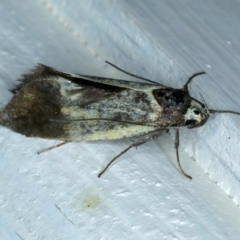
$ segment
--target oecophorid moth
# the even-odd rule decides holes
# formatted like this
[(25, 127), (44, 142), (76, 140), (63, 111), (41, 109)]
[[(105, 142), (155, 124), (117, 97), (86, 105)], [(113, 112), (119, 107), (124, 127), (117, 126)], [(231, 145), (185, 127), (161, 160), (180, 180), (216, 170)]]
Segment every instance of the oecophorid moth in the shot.
[(23, 134), (29, 137), (37, 137), (62, 140), (65, 141), (57, 146), (73, 141), (84, 141), (111, 140), (135, 137), (151, 133), (152, 135), (132, 144), (113, 159), (109, 163), (98, 176), (100, 177), (115, 160), (130, 149), (143, 144), (164, 134), (170, 129), (176, 129), (175, 142), (175, 146), (178, 164), (183, 175), (191, 179), (183, 170), (180, 163), (178, 151), (179, 143), (179, 128), (183, 127), (192, 128), (198, 127), (204, 125), (209, 117), (210, 113), (227, 113), (240, 114), (237, 112), (225, 110), (215, 110), (209, 109), (204, 104), (190, 96), (188, 89), (188, 85), (193, 78), (204, 73), (204, 71), (193, 75), (180, 90), (164, 86), (153, 81), (130, 74), (108, 62), (107, 63), (132, 76), (137, 77), (150, 83), (136, 82), (105, 78), (68, 73), (40, 64), (29, 73), (24, 75), (19, 79), (20, 83), (13, 91), (15, 94), (11, 100), (0, 112), (0, 124), (11, 129), (16, 132)]

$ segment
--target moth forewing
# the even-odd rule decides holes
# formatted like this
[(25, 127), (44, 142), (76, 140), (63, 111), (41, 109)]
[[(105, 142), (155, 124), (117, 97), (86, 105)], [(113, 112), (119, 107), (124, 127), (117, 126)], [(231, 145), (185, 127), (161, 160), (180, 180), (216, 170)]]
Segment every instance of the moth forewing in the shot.
[[(94, 84), (94, 82), (96, 87), (97, 83), (101, 84), (105, 84), (105, 88), (107, 88), (107, 86), (110, 86), (135, 90), (140, 90), (140, 91), (157, 89), (157, 88), (161, 87), (166, 88), (166, 86), (156, 83), (146, 83), (134, 81), (130, 81), (118, 79), (114, 79), (95, 76), (91, 76), (72, 73), (64, 72), (42, 64), (39, 64), (36, 68), (36, 72), (40, 71), (47, 72), (54, 75), (58, 76), (62, 76), (66, 78), (67, 79), (71, 79), (69, 80), (78, 84), (83, 84), (85, 80), (88, 85), (92, 83), (93, 84)], [(34, 74), (34, 69), (33, 72)]]
[[(16, 93), (10, 102), (1, 112), (0, 123), (10, 128), (15, 131), (31, 137), (53, 138), (65, 141), (98, 140), (118, 139), (138, 136), (156, 130), (158, 126), (156, 122), (161, 114), (162, 109), (153, 97), (151, 91), (154, 87), (150, 84), (141, 84), (144, 90), (135, 90), (131, 88), (132, 82), (120, 81), (120, 86), (118, 86), (118, 80), (111, 79), (107, 80), (113, 85), (107, 85), (99, 80), (97, 83), (85, 78), (80, 78), (70, 74), (61, 72), (46, 66), (40, 65), (34, 71), (20, 79), (21, 84), (17, 88)], [(120, 87), (124, 84), (124, 88)]]

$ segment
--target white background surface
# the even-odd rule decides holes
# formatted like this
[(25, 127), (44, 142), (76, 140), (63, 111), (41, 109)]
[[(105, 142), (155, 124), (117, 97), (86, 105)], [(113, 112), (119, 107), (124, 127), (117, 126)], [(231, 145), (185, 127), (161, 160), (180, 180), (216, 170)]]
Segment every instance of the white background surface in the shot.
[[(240, 175), (239, 162), (239, 117), (227, 115), (212, 117), (205, 126), (196, 130), (183, 130), (180, 135), (183, 149), (187, 152), (180, 151), (182, 165), (186, 172), (193, 176), (193, 180), (189, 181), (180, 174), (176, 163), (172, 137), (168, 135), (129, 152), (116, 162), (101, 179), (96, 178), (99, 172), (108, 161), (132, 142), (126, 140), (112, 142), (72, 143), (40, 155), (36, 155), (37, 151), (53, 145), (57, 142), (41, 139), (31, 139), (0, 127), (0, 239), (174, 239), (239, 239), (240, 210), (236, 204), (240, 202), (239, 179)], [(172, 87), (181, 87), (191, 74), (204, 70), (208, 75), (197, 78), (191, 86), (192, 94), (199, 97), (200, 91), (211, 108), (239, 110), (239, 41), (240, 1), (190, 1), (184, 0), (179, 3), (167, 1), (112, 1), (108, 0), (100, 1), (34, 1), (26, 0), (17, 2), (12, 0), (0, 3), (1, 27), (0, 38), (1, 46), (0, 85), (1, 89), (0, 102), (4, 105), (10, 100), (11, 94), (8, 90), (14, 87), (18, 77), (39, 62), (67, 71), (125, 79), (130, 78), (103, 63), (106, 59), (131, 72), (151, 79)]]

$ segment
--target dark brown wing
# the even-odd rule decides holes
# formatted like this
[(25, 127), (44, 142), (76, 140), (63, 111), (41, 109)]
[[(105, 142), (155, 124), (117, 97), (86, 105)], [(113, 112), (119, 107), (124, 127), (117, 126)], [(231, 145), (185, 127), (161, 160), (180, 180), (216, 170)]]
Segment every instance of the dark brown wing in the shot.
[[(27, 74), (23, 74), (21, 78), (17, 80), (20, 82), (12, 92), (15, 93), (15, 94), (27, 84), (33, 81), (41, 80), (42, 81), (56, 80), (57, 78), (61, 77), (72, 82), (72, 83), (76, 83), (78, 86), (82, 86), (82, 89), (78, 90), (74, 89), (71, 92), (69, 89), (69, 94), (74, 94), (78, 92), (82, 94), (85, 98), (83, 104), (91, 103), (95, 101), (99, 101), (105, 99), (109, 97), (113, 94), (115, 94), (124, 90), (124, 88), (120, 87), (112, 86), (110, 85), (97, 82), (90, 81), (80, 77), (76, 77), (76, 75), (72, 76), (72, 75), (58, 70), (42, 64), (38, 64), (38, 66), (33, 69), (28, 73)], [(49, 91), (51, 91), (50, 88)]]
[(141, 135), (157, 129), (172, 124), (162, 119), (162, 109), (153, 96), (152, 91), (152, 85), (139, 83), (127, 82), (122, 80), (104, 79), (61, 72), (55, 69), (43, 65), (39, 65), (20, 79), (20, 83), (15, 90), (16, 93), (8, 104), (0, 113), (0, 124), (27, 136), (57, 139), (61, 139), (67, 141), (116, 139)]

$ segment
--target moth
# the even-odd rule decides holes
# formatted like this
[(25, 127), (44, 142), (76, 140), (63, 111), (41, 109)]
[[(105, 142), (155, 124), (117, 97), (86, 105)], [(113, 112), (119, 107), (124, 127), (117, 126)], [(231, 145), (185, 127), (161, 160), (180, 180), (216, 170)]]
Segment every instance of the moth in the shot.
[[(130, 81), (83, 75), (64, 72), (42, 64), (38, 64), (35, 68), (28, 73), (22, 75), (16, 88), (11, 91), (15, 94), (10, 101), (0, 112), (0, 124), (16, 132), (24, 135), (28, 137), (37, 137), (49, 139), (56, 139), (64, 141), (57, 146), (58, 146), (74, 141), (87, 141), (112, 140), (137, 137), (147, 135), (145, 138), (135, 142), (112, 159), (98, 175), (99, 178), (115, 160), (130, 149), (141, 145), (165, 134), (171, 129), (175, 130), (175, 146), (178, 165), (182, 174), (190, 179), (193, 177), (185, 173), (181, 166), (178, 152), (179, 144), (179, 129), (185, 127), (190, 129), (202, 126), (206, 123), (210, 115), (216, 113), (230, 113), (240, 115), (240, 113), (234, 111), (209, 109), (205, 104), (190, 96), (188, 88), (189, 83), (197, 76), (206, 72), (199, 72), (190, 77), (181, 89), (176, 89), (162, 85), (156, 82), (131, 74), (108, 62), (107, 63), (123, 72), (131, 76), (136, 77), (147, 82)], [(56, 147), (54, 146), (46, 150)]]

